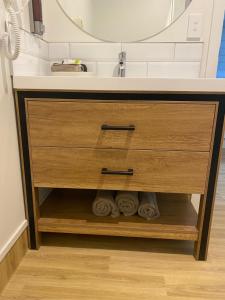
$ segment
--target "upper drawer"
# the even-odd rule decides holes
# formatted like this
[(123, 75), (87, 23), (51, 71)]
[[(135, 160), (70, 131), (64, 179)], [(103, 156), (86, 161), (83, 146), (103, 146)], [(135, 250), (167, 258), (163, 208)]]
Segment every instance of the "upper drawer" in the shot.
[(106, 102), (82, 100), (67, 101), (29, 100), (27, 104), (27, 108), (29, 125), (29, 133), (31, 146), (51, 146), (105, 148), (136, 149), (180, 150), (209, 151), (210, 147), (215, 110), (215, 104), (185, 103), (177, 102), (179, 103), (135, 102), (130, 101), (124, 102)]

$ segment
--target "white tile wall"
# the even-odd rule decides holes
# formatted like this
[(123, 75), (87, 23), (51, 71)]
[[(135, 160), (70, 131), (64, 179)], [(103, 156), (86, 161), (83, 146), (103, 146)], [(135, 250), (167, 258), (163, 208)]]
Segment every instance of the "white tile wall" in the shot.
[(47, 42), (27, 32), (28, 31), (21, 30), (21, 52), (19, 56), (16, 60), (12, 62), (13, 75), (26, 75), (31, 76), (42, 75), (46, 75), (50, 74), (49, 51), (49, 46)]
[(198, 62), (152, 62), (148, 63), (148, 77), (155, 78), (198, 78), (200, 74), (200, 63)]
[(203, 45), (202, 43), (198, 43), (188, 44), (183, 43), (179, 44), (176, 44), (175, 51), (175, 60), (178, 61), (193, 61), (191, 62), (197, 61), (201, 61), (203, 49)]
[(122, 44), (122, 50), (127, 52), (127, 58), (128, 60), (149, 61), (172, 61), (174, 56), (175, 47), (175, 43), (129, 43), (127, 44)]
[(126, 66), (126, 76), (129, 77), (147, 77), (148, 71), (148, 64), (145, 62), (128, 62)]
[(39, 54), (41, 58), (48, 60), (49, 60), (49, 44), (47, 42), (40, 39), (39, 40), (40, 46), (40, 50)]
[(106, 77), (117, 76), (118, 68), (118, 53), (123, 50), (127, 52), (127, 62), (126, 77), (143, 77), (194, 78), (200, 77), (200, 64), (202, 57), (203, 43), (112, 43), (104, 43), (100, 42), (94, 43), (48, 43), (24, 31), (22, 38), (22, 53), (17, 61), (13, 63), (14, 71), (15, 74), (23, 75), (23, 73), (35, 75), (36, 74), (44, 75), (50, 73), (50, 62), (59, 61), (63, 59), (74, 59), (78, 58), (87, 65), (88, 71), (92, 72), (101, 77)]
[(203, 43), (121, 43), (103, 43), (99, 42), (97, 43), (51, 43), (49, 52), (51, 62), (57, 59), (70, 58), (80, 58), (83, 62), (87, 64), (89, 72), (95, 70), (95, 65), (97, 75), (102, 77), (117, 76), (117, 71), (118, 55), (121, 50), (127, 52), (127, 64), (126, 77), (147, 77), (196, 78), (200, 76), (200, 64), (202, 56)]
[[(148, 64), (144, 62), (128, 62), (126, 65), (126, 77), (147, 77), (148, 71), (147, 73), (148, 65)], [(98, 62), (97, 65), (97, 75), (100, 77), (117, 77), (118, 75), (118, 63), (116, 62)]]
[(50, 74), (50, 67), (49, 62), (41, 58), (30, 55), (29, 54), (21, 53), (18, 58), (17, 60), (13, 61), (13, 75), (18, 76), (37, 76), (46, 75)]
[(78, 58), (82, 59), (103, 61), (106, 60), (117, 60), (119, 52), (121, 52), (121, 44), (119, 43), (71, 43), (70, 46), (70, 58)]
[(49, 46), (49, 58), (54, 60), (55, 59), (61, 59), (68, 58), (70, 57), (69, 44), (67, 43), (50, 43)]
[(33, 56), (40, 57), (44, 59), (48, 60), (49, 56), (49, 48), (48, 43), (25, 31), (21, 30), (21, 50), (22, 52)]
[(116, 76), (118, 69), (118, 64), (115, 62), (97, 62), (97, 75), (100, 77), (112, 77)]
[(82, 60), (82, 63), (86, 65), (89, 72), (92, 72), (96, 74), (97, 76), (97, 62), (93, 62)]

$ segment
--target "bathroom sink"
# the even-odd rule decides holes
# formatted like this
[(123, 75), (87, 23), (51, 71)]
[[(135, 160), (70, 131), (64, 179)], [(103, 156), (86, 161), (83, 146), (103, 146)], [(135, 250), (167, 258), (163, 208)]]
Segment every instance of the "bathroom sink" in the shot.
[(87, 76), (84, 77), (78, 76), (13, 76), (13, 85), (15, 89), (20, 90), (61, 90), (84, 91), (97, 91), (140, 92), (173, 92), (180, 93), (184, 92), (195, 93), (203, 92), (208, 93), (225, 93), (225, 79), (215, 79), (211, 78), (205, 79), (184, 79), (152, 78), (138, 78), (100, 77), (92, 76)]

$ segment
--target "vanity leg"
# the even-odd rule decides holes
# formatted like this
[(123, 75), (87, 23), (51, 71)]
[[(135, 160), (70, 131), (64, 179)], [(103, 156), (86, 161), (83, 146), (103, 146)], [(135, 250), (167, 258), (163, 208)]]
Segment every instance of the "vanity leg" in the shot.
[(194, 248), (194, 255), (196, 259), (196, 260), (200, 260), (200, 252), (202, 236), (202, 231), (204, 219), (205, 209), (206, 199), (205, 195), (200, 195), (200, 199), (198, 215), (197, 227), (199, 231), (198, 239), (195, 243)]
[(200, 260), (204, 261), (207, 260), (208, 250), (212, 220), (213, 213), (216, 194), (217, 181), (218, 177), (220, 161), (222, 152), (222, 147), (224, 135), (224, 128), (225, 130), (224, 121), (225, 104), (221, 101), (219, 104), (216, 122), (215, 131), (214, 142), (211, 161), (210, 165), (208, 183), (206, 187), (206, 191), (204, 195), (201, 195), (200, 205), (199, 209), (198, 222), (199, 236), (198, 240), (195, 244), (194, 255), (196, 260)]
[(40, 248), (41, 240), (41, 234), (38, 230), (38, 222), (40, 215), (39, 197), (39, 193), (38, 188), (34, 188), (33, 186), (33, 201), (34, 213), (34, 217), (35, 235), (36, 247), (34, 247), (38, 250)]
[(215, 199), (215, 192), (210, 200), (206, 197), (207, 196), (201, 195), (199, 210), (198, 222), (197, 226), (199, 230), (199, 234), (198, 241), (196, 241), (194, 249), (194, 255), (196, 259), (196, 260), (205, 261), (207, 260), (208, 250), (210, 235), (212, 220), (214, 207)]

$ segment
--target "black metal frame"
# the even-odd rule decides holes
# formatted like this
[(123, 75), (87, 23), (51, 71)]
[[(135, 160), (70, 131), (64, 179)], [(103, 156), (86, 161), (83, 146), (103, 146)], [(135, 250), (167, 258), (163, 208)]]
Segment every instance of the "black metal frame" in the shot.
[(29, 223), (30, 241), (31, 249), (36, 249), (35, 226), (33, 201), (31, 175), (27, 130), (26, 119), (25, 100), (29, 98), (48, 98), (50, 101), (56, 99), (74, 100), (78, 99), (99, 100), (132, 100), (161, 101), (170, 101), (211, 102), (218, 103), (218, 111), (216, 123), (215, 134), (208, 186), (204, 219), (200, 246), (199, 260), (205, 260), (207, 256), (207, 249), (211, 218), (211, 212), (213, 208), (214, 198), (216, 187), (216, 182), (219, 163), (219, 158), (223, 129), (225, 110), (225, 94), (180, 94), (164, 93), (160, 94), (148, 93), (117, 93), (95, 92), (63, 92), (59, 91), (55, 92), (35, 91), (17, 91), (17, 96), (19, 115), (20, 131), (22, 142), (22, 153), (23, 157), (26, 188), (27, 204)]

